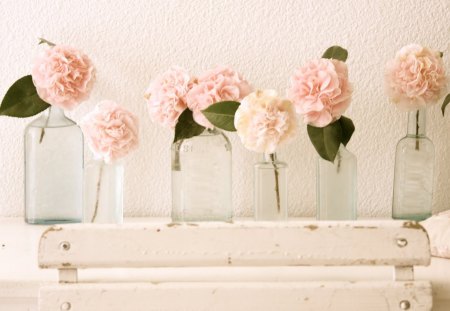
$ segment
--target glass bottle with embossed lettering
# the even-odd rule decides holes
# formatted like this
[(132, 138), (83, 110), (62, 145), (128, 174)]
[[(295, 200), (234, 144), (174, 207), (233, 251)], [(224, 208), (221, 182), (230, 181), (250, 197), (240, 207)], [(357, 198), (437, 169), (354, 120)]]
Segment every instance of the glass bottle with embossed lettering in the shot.
[(172, 209), (171, 216), (173, 221), (231, 221), (233, 214), (231, 192), (231, 145), (227, 137), (219, 129), (206, 129), (203, 133), (198, 136), (187, 139), (180, 140), (172, 144)]
[(392, 215), (394, 219), (407, 219), (421, 221), (431, 216), (435, 151), (433, 142), (426, 135), (426, 109), (409, 112), (407, 135), (398, 142), (396, 150), (395, 167), (393, 198)]

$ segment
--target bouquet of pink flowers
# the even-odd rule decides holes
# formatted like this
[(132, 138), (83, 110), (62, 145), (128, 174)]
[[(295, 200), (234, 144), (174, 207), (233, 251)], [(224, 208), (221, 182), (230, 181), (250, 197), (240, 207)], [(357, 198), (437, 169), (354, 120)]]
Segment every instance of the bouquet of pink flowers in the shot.
[[(394, 58), (387, 63), (385, 74), (385, 89), (392, 102), (403, 111), (412, 111), (427, 108), (437, 103), (445, 91), (447, 82), (444, 64), (442, 58), (444, 53), (414, 44), (410, 44), (399, 50)], [(443, 115), (450, 100), (450, 94), (448, 94), (444, 100), (441, 108)]]
[(350, 139), (355, 129), (353, 123), (350, 119), (343, 116), (350, 104), (353, 89), (348, 77), (348, 70), (345, 62), (348, 55), (348, 51), (338, 46), (333, 46), (326, 50), (322, 58), (313, 60), (296, 70), (291, 78), (291, 85), (287, 92), (288, 96), (294, 104), (297, 113), (303, 116), (304, 121), (307, 125), (307, 129), (310, 139), (316, 150), (323, 159), (334, 162), (340, 146), (342, 143), (345, 147)]
[[(175, 129), (175, 141), (188, 138), (199, 135), (207, 128), (212, 128), (215, 126), (207, 116), (208, 108), (219, 102), (229, 104), (229, 108), (233, 109), (234, 103), (242, 100), (245, 96), (251, 92), (251, 86), (242, 76), (229, 67), (225, 66), (220, 66), (209, 70), (197, 77), (192, 77), (184, 68), (174, 66), (151, 82), (145, 94), (147, 101), (150, 116), (152, 121), (169, 128)], [(211, 111), (209, 116), (214, 115), (213, 118), (221, 118), (216, 112)]]
[(16, 81), (8, 90), (4, 98), (0, 107), (0, 115), (23, 118), (35, 115), (45, 110), (52, 105), (67, 110), (71, 110), (88, 98), (95, 80), (95, 69), (89, 57), (78, 49), (64, 45), (57, 45), (41, 38), (39, 44), (43, 43), (47, 44), (47, 48), (42, 51), (36, 58), (33, 64), (32, 70), (32, 74), (23, 77)]

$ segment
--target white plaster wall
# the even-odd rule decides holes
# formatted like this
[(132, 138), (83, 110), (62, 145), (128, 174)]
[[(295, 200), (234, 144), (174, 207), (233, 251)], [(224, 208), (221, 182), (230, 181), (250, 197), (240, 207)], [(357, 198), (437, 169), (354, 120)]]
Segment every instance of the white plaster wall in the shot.
[[(320, 56), (327, 46), (338, 44), (349, 49), (348, 65), (355, 90), (351, 110), (347, 113), (356, 123), (356, 132), (348, 147), (358, 156), (358, 175), (359, 213), (364, 216), (390, 216), (395, 145), (406, 131), (406, 115), (397, 111), (389, 104), (382, 87), (382, 73), (385, 62), (403, 45), (415, 42), (443, 51), (447, 69), (450, 74), (450, 0), (342, 0), (338, 1), (250, 0), (209, 1), (153, 0), (105, 1), (69, 0), (0, 0), (0, 97), (16, 79), (30, 72), (30, 63), (37, 50), (37, 37), (43, 36), (51, 41), (68, 44), (81, 48), (94, 60), (98, 73), (98, 82), (90, 99), (70, 115), (77, 121), (101, 99), (114, 99), (141, 116), (142, 143), (139, 151), (129, 158), (126, 167), (125, 208), (126, 215), (170, 215), (170, 146), (173, 133), (152, 124), (148, 118), (142, 94), (151, 78), (172, 65), (182, 65), (197, 73), (215, 64), (228, 64), (244, 74), (257, 88), (275, 88), (284, 93), (290, 75), (295, 67), (312, 58)], [(17, 216), (23, 214), (23, 129), (31, 119), (24, 120), (1, 117), (0, 125), (0, 216)], [(307, 137), (305, 127), (301, 126), (297, 139), (279, 154), (290, 166), (290, 215), (312, 216), (315, 212), (315, 152)], [(436, 147), (436, 164), (434, 212), (450, 208), (450, 113), (443, 119), (436, 105), (429, 113), (428, 132)], [(233, 145), (234, 207), (238, 215), (252, 215), (252, 166), (259, 156), (243, 149), (235, 134), (230, 134)]]

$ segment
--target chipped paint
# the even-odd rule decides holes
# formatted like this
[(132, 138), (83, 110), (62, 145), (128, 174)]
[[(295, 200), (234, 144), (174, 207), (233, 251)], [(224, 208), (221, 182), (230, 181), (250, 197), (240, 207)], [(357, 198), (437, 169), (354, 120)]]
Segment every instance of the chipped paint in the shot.
[(41, 239), (46, 239), (47, 237), (46, 235), (51, 232), (63, 231), (62, 230), (64, 229), (60, 226), (52, 226), (50, 227), (43, 232), (41, 236)]
[(317, 230), (318, 228), (318, 226), (316, 225), (308, 225), (303, 227), (312, 231)]
[(181, 224), (180, 223), (176, 223), (172, 222), (172, 223), (167, 224), (167, 227), (171, 228), (169, 227), (174, 227), (181, 226)]

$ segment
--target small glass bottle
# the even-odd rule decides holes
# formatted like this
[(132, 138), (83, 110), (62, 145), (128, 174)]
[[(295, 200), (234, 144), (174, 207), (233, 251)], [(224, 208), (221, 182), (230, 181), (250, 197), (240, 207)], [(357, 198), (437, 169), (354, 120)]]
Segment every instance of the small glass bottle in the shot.
[(231, 145), (227, 137), (219, 129), (206, 129), (202, 134), (188, 139), (180, 140), (172, 144), (172, 221), (231, 221), (233, 216), (231, 186)]
[(85, 168), (84, 179), (84, 199), (83, 204), (84, 208), (83, 219), (84, 223), (98, 223), (123, 224), (123, 207), (124, 165), (119, 161), (115, 161), (111, 163), (107, 163), (101, 159), (94, 159), (87, 164)]
[(82, 218), (82, 190), (83, 168), (83, 136), (81, 130), (74, 121), (68, 119), (60, 108), (51, 106), (39, 117), (33, 121), (26, 127), (24, 136), (25, 146), (25, 222), (33, 224), (73, 223), (80, 222)]
[(357, 217), (357, 158), (341, 144), (335, 159), (334, 163), (325, 160), (319, 157), (317, 167), (317, 220), (355, 220)]
[(287, 164), (278, 160), (276, 154), (264, 154), (263, 161), (262, 161), (254, 165), (254, 179), (255, 177), (254, 192), (255, 220), (260, 221), (280, 221), (287, 220), (288, 216), (287, 183)]
[(394, 219), (405, 219), (421, 221), (431, 216), (432, 208), (433, 179), (434, 169), (435, 150), (432, 142), (426, 135), (426, 110), (417, 110), (409, 113), (407, 135), (398, 142), (396, 149), (392, 214)]

